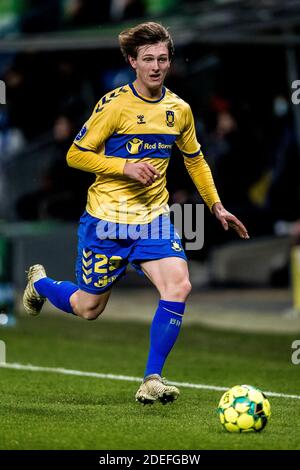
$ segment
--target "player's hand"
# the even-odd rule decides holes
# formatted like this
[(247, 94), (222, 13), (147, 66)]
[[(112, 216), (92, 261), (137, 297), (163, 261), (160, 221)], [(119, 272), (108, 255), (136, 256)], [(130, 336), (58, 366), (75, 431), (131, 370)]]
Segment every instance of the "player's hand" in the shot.
[(233, 228), (238, 234), (241, 238), (245, 239), (249, 239), (250, 237), (249, 236), (246, 228), (240, 220), (239, 220), (232, 214), (225, 209), (221, 203), (215, 203), (212, 210), (216, 217), (221, 223), (225, 231), (226, 230), (227, 231), (229, 227)]
[(123, 174), (128, 177), (141, 183), (146, 186), (152, 185), (155, 180), (161, 176), (154, 166), (147, 162), (140, 162), (134, 163), (126, 162), (124, 167)]

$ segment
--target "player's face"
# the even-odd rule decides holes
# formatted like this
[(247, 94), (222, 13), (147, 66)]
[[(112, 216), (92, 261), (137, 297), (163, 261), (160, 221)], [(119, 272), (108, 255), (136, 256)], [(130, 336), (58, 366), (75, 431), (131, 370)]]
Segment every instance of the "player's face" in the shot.
[(166, 43), (161, 42), (156, 44), (141, 46), (138, 50), (137, 58), (135, 59), (129, 56), (130, 63), (136, 71), (138, 84), (143, 88), (151, 92), (152, 91), (161, 89), (166, 75), (170, 67), (169, 52)]

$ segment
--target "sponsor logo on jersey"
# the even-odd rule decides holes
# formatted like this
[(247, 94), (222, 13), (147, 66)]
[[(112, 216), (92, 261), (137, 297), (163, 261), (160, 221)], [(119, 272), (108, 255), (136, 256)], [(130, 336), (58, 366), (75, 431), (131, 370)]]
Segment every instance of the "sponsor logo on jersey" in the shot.
[(134, 155), (139, 153), (142, 149), (143, 144), (143, 140), (141, 140), (137, 138), (134, 138), (127, 142), (126, 147), (126, 148), (129, 153)]
[(86, 135), (87, 131), (87, 127), (88, 126), (84, 125), (75, 138), (75, 141), (79, 141)]
[(144, 115), (137, 115), (137, 124), (146, 124), (145, 120), (144, 119)]
[(149, 150), (168, 149), (172, 149), (172, 144), (165, 144), (161, 142), (157, 142), (149, 143), (143, 141), (143, 140), (136, 138), (134, 138), (127, 142), (126, 147), (127, 150), (130, 154), (135, 155), (139, 153), (143, 150)]
[(111, 276), (109, 277), (106, 275), (101, 278), (102, 277), (99, 277), (97, 282), (94, 282), (94, 286), (97, 287), (101, 288), (104, 287), (113, 282), (117, 279), (117, 276)]
[(175, 119), (175, 117), (174, 112), (169, 110), (170, 111), (166, 111), (166, 123), (168, 127), (174, 127)]

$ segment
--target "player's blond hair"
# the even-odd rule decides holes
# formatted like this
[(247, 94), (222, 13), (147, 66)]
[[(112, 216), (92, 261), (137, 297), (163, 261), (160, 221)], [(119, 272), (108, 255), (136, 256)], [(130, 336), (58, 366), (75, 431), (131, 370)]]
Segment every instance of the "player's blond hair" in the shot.
[(168, 48), (169, 54), (169, 58), (171, 59), (174, 53), (174, 46), (172, 38), (168, 30), (159, 23), (151, 22), (147, 22), (138, 25), (132, 28), (125, 30), (119, 34), (119, 38), (120, 48), (123, 55), (126, 61), (128, 62), (128, 56), (135, 58), (137, 58), (138, 48), (145, 45), (149, 45), (156, 44), (160, 42), (165, 42)]

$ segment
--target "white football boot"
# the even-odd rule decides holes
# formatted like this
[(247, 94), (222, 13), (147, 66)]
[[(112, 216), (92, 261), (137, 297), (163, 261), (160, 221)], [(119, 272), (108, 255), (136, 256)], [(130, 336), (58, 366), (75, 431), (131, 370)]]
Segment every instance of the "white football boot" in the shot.
[(26, 312), (30, 315), (35, 316), (39, 314), (46, 300), (46, 299), (38, 294), (34, 286), (34, 282), (35, 282), (43, 278), (47, 277), (44, 267), (39, 264), (31, 266), (27, 272), (27, 277), (28, 281), (24, 292), (23, 299), (23, 305)]
[(174, 386), (167, 386), (165, 380), (161, 378), (159, 374), (154, 374), (146, 377), (144, 381), (139, 388), (135, 396), (136, 401), (138, 401), (144, 404), (152, 404), (157, 400), (164, 404), (175, 401), (178, 397), (180, 393), (178, 389)]

